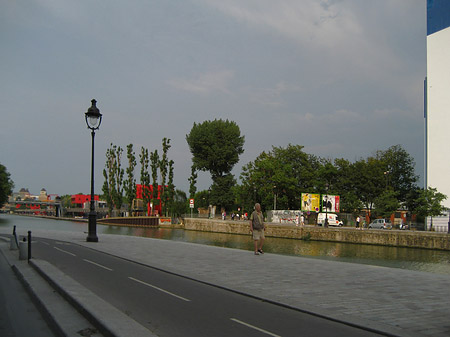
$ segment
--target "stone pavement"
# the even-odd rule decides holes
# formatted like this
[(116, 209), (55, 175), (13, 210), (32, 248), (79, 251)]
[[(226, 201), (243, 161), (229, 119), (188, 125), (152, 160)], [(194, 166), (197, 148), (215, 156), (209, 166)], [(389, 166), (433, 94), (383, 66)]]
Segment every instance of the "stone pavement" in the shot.
[[(82, 233), (37, 230), (32, 232), (34, 237), (43, 237), (71, 242), (146, 265), (214, 285), (329, 318), (372, 329), (389, 335), (402, 336), (450, 336), (450, 276), (444, 275), (383, 267), (272, 254), (254, 256), (253, 252), (241, 250), (188, 243), (137, 237), (100, 234), (98, 243), (86, 243), (86, 234)], [(18, 231), (21, 236), (27, 233)]]

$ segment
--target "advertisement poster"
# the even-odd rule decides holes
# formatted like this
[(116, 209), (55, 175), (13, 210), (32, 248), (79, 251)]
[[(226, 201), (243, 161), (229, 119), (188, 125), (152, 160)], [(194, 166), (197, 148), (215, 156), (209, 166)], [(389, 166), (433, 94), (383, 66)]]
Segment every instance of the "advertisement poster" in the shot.
[(340, 204), (340, 197), (335, 195), (322, 195), (322, 212), (338, 213), (339, 212)]
[(307, 212), (319, 212), (320, 210), (320, 194), (302, 193), (301, 198), (302, 196), (301, 210)]

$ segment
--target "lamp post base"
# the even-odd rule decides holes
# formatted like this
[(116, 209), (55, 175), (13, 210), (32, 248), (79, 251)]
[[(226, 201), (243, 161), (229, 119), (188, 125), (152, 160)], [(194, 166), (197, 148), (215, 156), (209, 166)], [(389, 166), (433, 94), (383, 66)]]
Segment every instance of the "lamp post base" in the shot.
[(94, 233), (93, 235), (89, 234), (88, 235), (86, 241), (89, 242), (98, 242), (98, 238)]
[(86, 241), (89, 242), (98, 242), (98, 238), (96, 232), (96, 220), (97, 216), (96, 212), (92, 212), (92, 210), (89, 214), (88, 223), (88, 235)]

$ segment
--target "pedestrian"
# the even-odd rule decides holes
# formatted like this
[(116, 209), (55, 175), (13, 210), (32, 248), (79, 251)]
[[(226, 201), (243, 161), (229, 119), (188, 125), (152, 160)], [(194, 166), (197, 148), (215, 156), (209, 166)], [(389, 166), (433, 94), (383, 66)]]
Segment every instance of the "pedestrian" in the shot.
[(250, 231), (252, 232), (252, 236), (254, 243), (254, 254), (257, 255), (264, 254), (262, 249), (265, 237), (264, 234), (265, 227), (263, 215), (261, 211), (261, 205), (258, 203), (255, 204), (255, 209), (251, 215), (250, 220)]
[(356, 228), (359, 229), (360, 225), (360, 216), (358, 215), (356, 219)]
[(305, 216), (301, 215), (300, 220), (301, 225), (303, 228), (304, 224), (304, 217)]

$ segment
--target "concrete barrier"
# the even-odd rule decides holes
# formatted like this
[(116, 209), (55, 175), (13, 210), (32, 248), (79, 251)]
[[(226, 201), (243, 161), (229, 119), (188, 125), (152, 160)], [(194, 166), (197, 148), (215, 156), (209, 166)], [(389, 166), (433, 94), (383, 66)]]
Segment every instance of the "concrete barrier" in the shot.
[[(301, 226), (273, 224), (267, 223), (267, 228), (265, 233), (267, 237), (271, 237), (297, 239), (304, 239), (316, 241), (326, 241), (348, 243), (368, 244), (401, 247), (418, 248), (445, 250), (450, 250), (450, 235), (446, 234), (420, 231), (380, 230), (360, 230), (345, 227), (337, 228), (332, 227), (326, 228), (311, 226), (299, 227)], [(241, 234), (249, 235), (249, 221), (229, 221), (194, 218), (184, 218), (184, 229), (189, 230), (202, 231), (233, 234)]]

